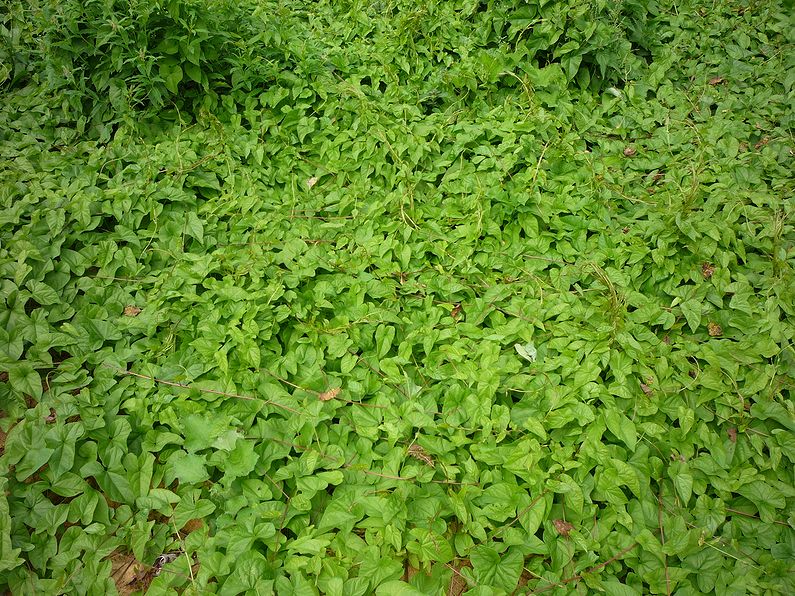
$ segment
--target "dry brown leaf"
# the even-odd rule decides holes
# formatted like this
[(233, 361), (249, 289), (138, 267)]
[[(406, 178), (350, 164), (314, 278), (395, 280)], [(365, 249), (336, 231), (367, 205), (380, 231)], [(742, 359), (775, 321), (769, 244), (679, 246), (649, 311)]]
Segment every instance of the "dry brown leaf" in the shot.
[(721, 336), (723, 332), (721, 326), (713, 322), (709, 322), (708, 327), (708, 332), (711, 337)]
[(641, 383), (640, 386), (644, 394), (648, 396), (653, 394), (653, 389), (648, 385), (644, 383)]
[(182, 533), (186, 535), (197, 530), (202, 528), (204, 524), (202, 519), (197, 518), (189, 520), (181, 530)]
[(116, 586), (118, 593), (122, 596), (127, 596), (139, 591), (145, 591), (153, 578), (150, 572), (151, 568), (137, 561), (132, 554), (116, 552), (110, 555), (112, 567), (111, 576)]
[(560, 535), (568, 537), (570, 532), (575, 528), (571, 523), (561, 519), (557, 519), (553, 520), (553, 524)]
[(318, 177), (314, 176), (310, 178), (306, 181), (307, 188), (311, 189), (318, 181)]
[(318, 398), (322, 401), (329, 401), (337, 397), (341, 391), (341, 388), (333, 388), (318, 394)]
[(451, 312), (451, 316), (454, 320), (458, 320), (459, 317), (462, 309), (460, 302), (453, 307), (453, 308)]
[(142, 310), (142, 309), (134, 305), (128, 305), (124, 307), (123, 314), (128, 317), (134, 317), (138, 315)]
[(419, 444), (418, 446), (416, 443), (411, 445), (408, 449), (408, 455), (416, 459), (421, 461), (431, 467), (435, 467), (434, 461), (430, 455)]
[(769, 143), (769, 139), (768, 137), (764, 137), (758, 142), (754, 145), (754, 148), (758, 150)]
[(702, 265), (702, 276), (706, 279), (711, 278), (714, 273), (715, 269), (714, 265), (708, 262), (704, 262)]
[(460, 596), (470, 588), (466, 580), (459, 570), (448, 565), (453, 571), (451, 578), (450, 584), (447, 591), (447, 596)]
[(627, 146), (623, 151), (624, 156), (629, 157), (634, 156), (636, 153), (636, 149), (630, 146)]
[(724, 78), (720, 76), (715, 76), (717, 77), (714, 77), (709, 80), (709, 84), (713, 86), (718, 85), (724, 82), (725, 80)]
[(727, 433), (729, 438), (732, 443), (736, 443), (737, 439), (737, 429), (734, 427), (730, 427), (727, 429)]
[(414, 576), (421, 572), (418, 568), (413, 567), (410, 563), (406, 562), (404, 570), (403, 581), (410, 582)]

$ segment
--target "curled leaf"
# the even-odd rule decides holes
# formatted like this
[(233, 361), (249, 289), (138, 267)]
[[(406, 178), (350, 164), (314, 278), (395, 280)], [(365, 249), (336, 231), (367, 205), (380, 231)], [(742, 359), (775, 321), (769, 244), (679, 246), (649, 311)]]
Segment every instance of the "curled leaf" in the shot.
[(421, 461), (431, 467), (435, 467), (435, 464), (431, 456), (419, 445), (418, 446), (416, 443), (411, 445), (408, 449), (408, 455), (412, 457)]
[(318, 398), (322, 401), (329, 401), (337, 397), (342, 390), (338, 387), (337, 388), (333, 388), (319, 394), (318, 393)]
[(523, 345), (521, 344), (515, 344), (514, 348), (519, 355), (530, 362), (535, 362), (537, 357), (537, 350), (533, 342), (529, 342)]
[(451, 316), (454, 320), (458, 320), (459, 317), (462, 309), (460, 302), (454, 306), (454, 307), (451, 311)]

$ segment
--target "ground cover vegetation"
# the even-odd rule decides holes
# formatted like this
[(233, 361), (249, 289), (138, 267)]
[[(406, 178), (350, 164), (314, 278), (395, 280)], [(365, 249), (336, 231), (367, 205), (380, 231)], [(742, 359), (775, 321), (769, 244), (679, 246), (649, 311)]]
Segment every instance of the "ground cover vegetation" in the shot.
[(792, 3), (769, 1), (542, 0), (442, 1), (4, 0), (0, 18), (0, 321), (0, 589), (19, 594), (187, 593), (252, 594), (762, 594), (795, 594), (795, 407), (793, 182), (795, 53)]

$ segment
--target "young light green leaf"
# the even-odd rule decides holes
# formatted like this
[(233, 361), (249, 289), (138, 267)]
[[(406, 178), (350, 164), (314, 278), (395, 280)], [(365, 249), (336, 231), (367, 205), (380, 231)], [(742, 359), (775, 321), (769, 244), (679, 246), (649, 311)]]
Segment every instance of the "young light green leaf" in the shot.
[(523, 358), (532, 363), (535, 362), (537, 355), (537, 350), (533, 342), (529, 342), (525, 344), (515, 344), (514, 347), (517, 353)]

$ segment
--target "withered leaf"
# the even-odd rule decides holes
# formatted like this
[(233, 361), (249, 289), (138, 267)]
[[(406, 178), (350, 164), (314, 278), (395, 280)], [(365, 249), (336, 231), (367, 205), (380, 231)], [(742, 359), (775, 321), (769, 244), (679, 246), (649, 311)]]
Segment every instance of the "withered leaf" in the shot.
[(460, 303), (457, 303), (453, 308), (451, 312), (451, 317), (456, 320), (459, 318), (462, 308)]
[(709, 84), (713, 86), (718, 85), (724, 82), (725, 80), (723, 77), (719, 76), (715, 76), (709, 80)]
[(708, 332), (711, 337), (721, 336), (723, 332), (721, 326), (714, 322), (709, 322), (708, 327)]
[(730, 427), (727, 429), (727, 433), (729, 438), (732, 443), (736, 443), (737, 439), (737, 429), (734, 427)]
[(565, 537), (568, 537), (570, 532), (575, 528), (571, 523), (561, 519), (557, 519), (553, 520), (553, 524), (559, 534)]
[(641, 383), (640, 386), (645, 395), (652, 395), (653, 393), (653, 389), (648, 385), (644, 383)]
[(708, 262), (704, 262), (702, 265), (702, 276), (706, 279), (711, 278), (714, 273), (715, 269), (714, 265)]
[(636, 149), (631, 146), (627, 146), (623, 151), (624, 156), (629, 157), (634, 156), (636, 153)]
[(307, 188), (311, 189), (318, 181), (318, 177), (314, 176), (310, 178), (306, 181)]
[(134, 317), (138, 315), (142, 310), (142, 309), (134, 305), (128, 305), (124, 307), (123, 314), (128, 317)]
[(431, 456), (420, 446), (416, 444), (412, 444), (408, 449), (408, 455), (412, 457), (421, 461), (431, 467), (435, 467), (435, 464)]
[(319, 394), (318, 393), (318, 398), (322, 401), (329, 401), (337, 397), (342, 390), (338, 387), (337, 388), (333, 388)]
[(112, 567), (111, 572), (111, 578), (114, 582), (118, 593), (122, 596), (126, 596), (142, 590), (146, 591), (153, 578), (153, 574), (151, 569), (136, 560), (133, 555), (120, 552), (113, 552), (110, 557)]

